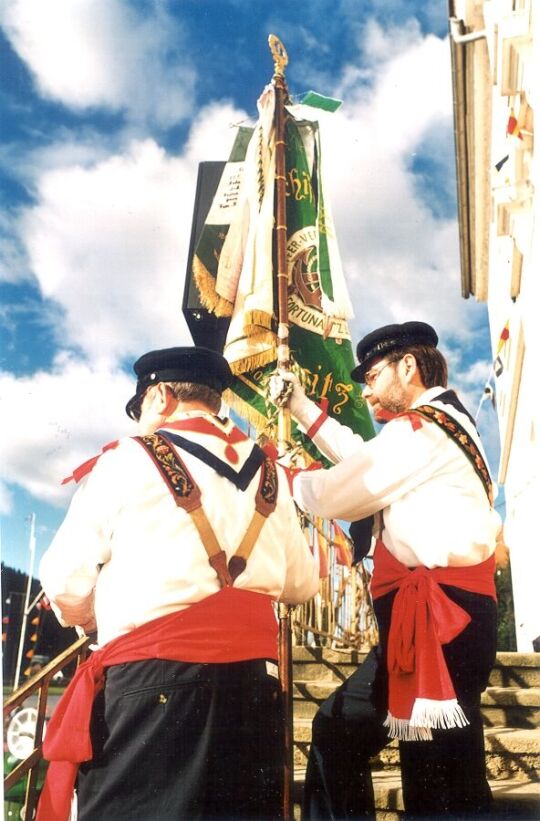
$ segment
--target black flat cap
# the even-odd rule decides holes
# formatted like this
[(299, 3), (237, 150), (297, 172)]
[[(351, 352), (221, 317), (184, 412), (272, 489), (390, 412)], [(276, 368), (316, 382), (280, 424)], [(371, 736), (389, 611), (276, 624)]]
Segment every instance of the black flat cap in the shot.
[(363, 382), (366, 374), (374, 360), (385, 356), (395, 350), (416, 345), (424, 345), (436, 348), (438, 341), (438, 337), (434, 329), (427, 323), (416, 321), (411, 321), (401, 324), (392, 324), (376, 329), (365, 336), (359, 341), (356, 352), (359, 365), (352, 371), (351, 376), (355, 381)]
[(138, 420), (140, 416), (140, 408), (145, 391), (152, 385), (161, 382), (190, 382), (208, 386), (220, 394), (231, 384), (233, 376), (227, 361), (220, 353), (203, 347), (191, 346), (193, 347), (176, 347), (152, 351), (145, 354), (136, 361), (133, 367), (138, 378), (136, 392), (126, 405), (126, 413), (133, 419)]

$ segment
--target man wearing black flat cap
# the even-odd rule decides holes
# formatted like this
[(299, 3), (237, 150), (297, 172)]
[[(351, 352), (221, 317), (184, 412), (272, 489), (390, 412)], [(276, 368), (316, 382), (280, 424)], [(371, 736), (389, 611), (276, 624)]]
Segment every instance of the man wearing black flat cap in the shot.
[(494, 584), (494, 552), (501, 522), (493, 507), (493, 487), (475, 424), (454, 391), (447, 388), (447, 366), (434, 329), (423, 321), (386, 325), (366, 335), (357, 346), (358, 364), (351, 376), (364, 385), (363, 393), (378, 421), (386, 423), (377, 437), (366, 442), (323, 412), (307, 398), (297, 379), (287, 372), (281, 376), (294, 387), (289, 401), (291, 412), (335, 466), (327, 470), (299, 472), (293, 480), (293, 494), (300, 507), (318, 516), (355, 521), (375, 514), (372, 592), (381, 641), (358, 670), (322, 705), (315, 719), (305, 787), (304, 819), (374, 817), (374, 801), (369, 762), (392, 737), (399, 740), (404, 804), (407, 816), (424, 818), (484, 816), (489, 811), (490, 793), (486, 777), (480, 699), (494, 661), (496, 646), (496, 606)]
[(301, 603), (318, 591), (318, 568), (303, 535), (284, 473), (274, 460), (220, 413), (222, 392), (231, 384), (232, 374), (224, 357), (203, 347), (153, 350), (136, 361), (137, 387), (125, 410), (138, 424), (139, 435), (106, 445), (102, 454), (75, 470), (72, 478), (81, 483), (63, 523), (41, 563), (41, 581), (62, 623), (91, 631), (97, 627), (98, 648), (79, 670), (49, 723), (43, 754), (50, 762), (37, 819), (67, 819), (75, 783), (79, 821), (111, 819), (279, 818), (283, 778), (283, 714), (277, 668), (277, 627), (274, 602)]

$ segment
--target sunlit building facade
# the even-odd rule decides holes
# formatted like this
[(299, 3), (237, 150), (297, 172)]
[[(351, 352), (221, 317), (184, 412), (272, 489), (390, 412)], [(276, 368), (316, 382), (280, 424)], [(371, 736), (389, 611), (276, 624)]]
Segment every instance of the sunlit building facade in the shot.
[(487, 302), (493, 353), (492, 384), (495, 388), (501, 443), (498, 483), (504, 487), (506, 505), (504, 538), (510, 549), (518, 650), (530, 651), (540, 631), (540, 289), (540, 152), (535, 151), (535, 117), (540, 113), (540, 74), (539, 41), (540, 5), (537, 0), (449, 0), (450, 44), (452, 59), (462, 295)]

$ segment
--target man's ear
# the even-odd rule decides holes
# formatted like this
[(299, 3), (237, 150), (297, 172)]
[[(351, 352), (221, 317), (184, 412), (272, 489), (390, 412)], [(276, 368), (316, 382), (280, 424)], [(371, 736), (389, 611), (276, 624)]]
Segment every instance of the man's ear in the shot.
[(167, 389), (164, 383), (159, 382), (155, 387), (155, 394), (156, 410), (162, 412), (168, 400)]
[(403, 357), (400, 363), (402, 368), (402, 372), (405, 378), (408, 382), (412, 381), (418, 372), (418, 368), (415, 356), (410, 353), (406, 353)]
[(160, 382), (156, 386), (156, 400), (157, 402), (156, 409), (161, 415), (168, 416), (173, 412), (179, 402), (174, 396), (171, 390), (165, 384)]

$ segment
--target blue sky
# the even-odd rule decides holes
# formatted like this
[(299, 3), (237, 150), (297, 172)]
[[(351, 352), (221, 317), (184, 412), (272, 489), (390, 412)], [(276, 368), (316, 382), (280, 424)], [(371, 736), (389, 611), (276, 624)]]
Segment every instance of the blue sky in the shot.
[[(420, 318), (435, 324), (451, 367), (452, 381), (475, 414), (489, 373), (491, 359), (486, 307), (460, 297), (449, 49), (445, 0), (315, 0), (290, 2), (249, 0), (2, 0), (0, 7), (0, 294), (0, 412), (4, 434), (1, 449), (0, 505), (3, 561), (17, 567), (27, 567), (28, 516), (36, 512), (38, 558), (48, 545), (73, 492), (59, 481), (108, 441), (135, 431), (122, 410), (132, 388), (131, 363), (146, 349), (190, 342), (181, 307), (198, 162), (228, 157), (236, 123), (254, 120), (257, 97), (273, 74), (267, 34), (277, 33), (289, 52), (287, 79), (293, 97), (311, 89), (345, 100), (341, 110), (323, 121), (323, 135), (328, 179), (341, 253), (355, 311), (351, 326), (353, 340), (382, 323)], [(497, 468), (498, 442), (495, 413), (486, 402), (478, 418), (493, 469)]]

